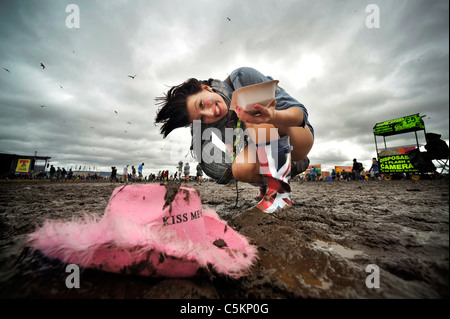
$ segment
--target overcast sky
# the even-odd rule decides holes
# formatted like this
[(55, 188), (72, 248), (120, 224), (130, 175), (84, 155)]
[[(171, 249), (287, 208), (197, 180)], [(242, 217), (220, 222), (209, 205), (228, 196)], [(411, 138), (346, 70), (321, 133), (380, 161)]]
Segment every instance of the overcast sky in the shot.
[[(86, 165), (110, 172), (110, 166), (138, 165), (144, 161), (146, 175), (165, 169), (173, 172), (179, 160), (194, 162), (189, 153), (190, 133), (188, 128), (178, 129), (163, 139), (154, 123), (156, 113), (155, 98), (190, 77), (223, 79), (237, 67), (250, 66), (280, 81), (279, 85), (307, 107), (310, 120), (315, 129), (315, 144), (309, 156), (312, 164), (322, 164), (323, 170), (337, 165), (350, 165), (354, 157), (368, 167), (376, 153), (372, 128), (376, 123), (416, 113), (423, 114), (427, 132), (440, 133), (448, 143), (449, 135), (449, 2), (444, 0), (408, 0), (366, 1), (360, 0), (280, 1), (204, 0), (156, 1), (121, 0), (19, 1), (1, 0), (0, 9), (0, 152), (27, 155), (51, 156), (51, 164), (67, 168), (76, 165)], [(387, 138), (388, 146), (415, 144), (415, 138), (413, 133), (400, 136), (403, 140)], [(79, 7), (79, 29), (74, 24), (76, 11), (65, 10), (70, 3)], [(425, 143), (422, 132), (419, 141)]]

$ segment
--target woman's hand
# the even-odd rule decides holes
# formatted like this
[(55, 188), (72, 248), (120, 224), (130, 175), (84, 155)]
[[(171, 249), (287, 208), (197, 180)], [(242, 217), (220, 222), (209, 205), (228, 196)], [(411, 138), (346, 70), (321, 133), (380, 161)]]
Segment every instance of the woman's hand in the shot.
[(273, 123), (275, 115), (276, 100), (274, 99), (269, 106), (265, 107), (259, 104), (255, 104), (254, 107), (255, 111), (249, 112), (244, 111), (240, 106), (236, 106), (236, 110), (237, 115), (243, 122), (248, 123), (258, 124), (267, 123)]

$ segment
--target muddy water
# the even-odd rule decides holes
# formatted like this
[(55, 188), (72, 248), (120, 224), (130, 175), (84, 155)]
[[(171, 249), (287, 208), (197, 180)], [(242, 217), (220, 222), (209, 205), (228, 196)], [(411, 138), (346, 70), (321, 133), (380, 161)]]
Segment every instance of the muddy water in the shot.
[[(238, 183), (239, 195), (236, 205), (236, 185), (226, 186), (206, 183), (202, 185), (188, 184), (199, 190), (204, 205), (211, 207), (236, 230), (250, 239), (258, 248), (259, 259), (247, 277), (234, 280), (203, 271), (193, 278), (183, 279), (149, 278), (108, 273), (89, 269), (81, 269), (80, 289), (68, 289), (65, 283), (67, 276), (65, 265), (56, 260), (51, 260), (24, 245), (24, 238), (46, 219), (69, 219), (82, 216), (86, 212), (102, 215), (113, 190), (119, 184), (101, 183), (0, 183), (0, 297), (5, 298), (267, 298), (448, 298), (449, 266), (449, 181), (316, 182), (292, 183), (293, 208), (276, 215), (266, 215), (252, 209), (257, 189), (247, 184)], [(379, 288), (368, 288), (365, 281), (371, 273), (365, 270), (370, 264), (379, 268)]]

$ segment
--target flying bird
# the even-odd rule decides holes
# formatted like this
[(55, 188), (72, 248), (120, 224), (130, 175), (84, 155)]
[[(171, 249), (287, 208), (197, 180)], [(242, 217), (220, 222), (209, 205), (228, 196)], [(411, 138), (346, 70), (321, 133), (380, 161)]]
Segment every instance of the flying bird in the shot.
[(127, 76), (133, 79), (134, 79), (136, 75), (133, 76), (129, 75)]
[(59, 85), (62, 90), (64, 88), (60, 85)]
[(45, 65), (42, 63), (40, 63), (40, 66), (44, 69), (45, 69)]
[(131, 122), (127, 122), (127, 123), (131, 125)]
[(116, 111), (114, 111), (116, 114), (117, 116), (118, 112)]
[(6, 68), (2, 68), (9, 73), (11, 72)]
[(227, 20), (231, 22), (231, 20), (228, 16), (227, 19)]
[(40, 105), (41, 108), (46, 107), (46, 105)]

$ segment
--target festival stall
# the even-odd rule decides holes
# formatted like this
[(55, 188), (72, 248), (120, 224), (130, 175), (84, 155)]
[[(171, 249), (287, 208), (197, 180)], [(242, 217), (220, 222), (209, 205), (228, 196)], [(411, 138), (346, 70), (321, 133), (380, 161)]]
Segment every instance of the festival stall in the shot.
[[(412, 179), (416, 180), (420, 179), (420, 174), (426, 172), (415, 167), (411, 161), (411, 155), (415, 151), (419, 152), (419, 148), (420, 146), (417, 132), (423, 131), (425, 135), (425, 125), (423, 119), (424, 116), (420, 116), (419, 113), (391, 120), (390, 120), (376, 124), (373, 128), (376, 150), (380, 169), (380, 173), (384, 175), (385, 180), (390, 180), (394, 177), (399, 176), (410, 175)], [(416, 144), (410, 145), (406, 145), (391, 147), (387, 147), (386, 138), (400, 134), (410, 133), (414, 132)], [(377, 138), (379, 136), (383, 138), (384, 148), (379, 148)]]

